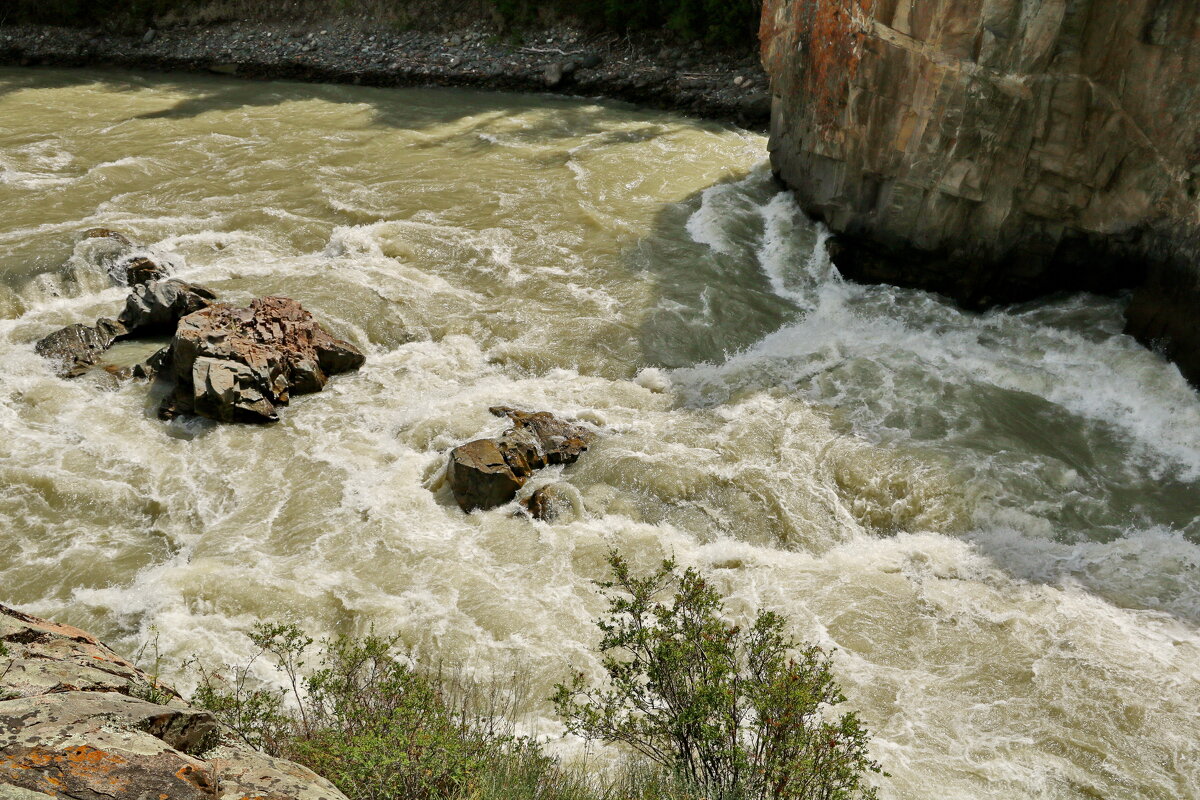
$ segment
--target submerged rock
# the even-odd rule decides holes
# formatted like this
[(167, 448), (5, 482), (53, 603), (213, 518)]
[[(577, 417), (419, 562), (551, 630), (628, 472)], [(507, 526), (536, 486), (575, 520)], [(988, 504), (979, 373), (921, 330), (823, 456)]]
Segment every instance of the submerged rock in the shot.
[(105, 318), (99, 318), (94, 326), (75, 324), (67, 326), (44, 337), (35, 344), (35, 351), (40, 355), (57, 363), (59, 377), (76, 377), (83, 374), (98, 363), (103, 354), (117, 338), (127, 333), (126, 327), (119, 322)]
[(112, 797), (214, 800), (248, 797), (306, 800), (346, 800), (336, 788), (304, 767), (255, 752), (208, 712), (190, 707), (171, 689), (155, 680), (84, 631), (27, 615), (0, 604), (0, 639), (10, 654), (0, 658), (0, 784), (19, 797), (45, 797), (47, 790), (60, 797)]
[(549, 522), (554, 520), (571, 507), (570, 500), (557, 485), (552, 484), (537, 489), (528, 497), (520, 501), (522, 508), (534, 519)]
[(497, 416), (507, 417), (513, 425), (498, 438), (476, 440), (454, 448), (449, 457), (447, 479), (456, 501), (464, 511), (492, 508), (510, 502), (534, 472), (547, 466), (574, 463), (594, 439), (594, 434), (582, 426), (559, 419), (548, 412), (526, 412), (507, 407), (494, 407), (489, 410)]
[[(175, 383), (175, 389), (160, 408), (160, 416), (167, 419), (182, 413), (194, 413), (224, 422), (269, 423), (278, 419), (277, 407), (288, 404), (291, 396), (320, 391), (331, 375), (360, 368), (366, 358), (353, 345), (330, 336), (298, 302), (287, 298), (269, 297), (254, 300), (249, 307), (240, 308), (222, 304), (211, 305), (181, 318), (169, 349), (170, 370), (164, 370)], [(160, 368), (167, 357), (158, 358)]]
[(95, 239), (100, 238), (111, 239), (126, 247), (133, 247), (132, 242), (124, 235), (116, 231), (105, 228), (93, 228), (85, 231), (83, 234), (83, 239)]
[(125, 308), (117, 319), (131, 333), (142, 335), (172, 333), (181, 318), (211, 305), (216, 299), (215, 293), (203, 287), (175, 279), (150, 282), (136, 286), (128, 297)]
[(142, 256), (130, 259), (120, 265), (120, 269), (124, 274), (125, 283), (130, 286), (135, 286), (165, 279), (170, 276), (170, 269), (165, 265), (157, 262), (147, 257)]

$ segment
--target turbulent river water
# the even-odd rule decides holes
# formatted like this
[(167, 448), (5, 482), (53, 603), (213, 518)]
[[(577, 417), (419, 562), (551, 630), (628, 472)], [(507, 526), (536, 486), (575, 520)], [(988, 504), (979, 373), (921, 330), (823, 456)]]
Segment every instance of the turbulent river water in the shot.
[[(242, 660), (253, 650), (245, 635), (256, 620), (296, 620), (315, 636), (370, 630), (399, 634), (414, 652), (458, 661), (481, 674), (518, 665), (533, 687), (527, 712), (542, 734), (559, 731), (542, 697), (574, 667), (597, 671), (592, 620), (603, 606), (594, 586), (614, 546), (647, 569), (669, 554), (712, 575), (737, 616), (762, 606), (787, 614), (797, 635), (833, 649), (838, 680), (875, 735), (873, 752), (892, 776), (879, 782), (885, 798), (1190, 798), (1200, 785), (1200, 402), (1172, 366), (1121, 334), (1121, 300), (1072, 296), (979, 315), (962, 312), (925, 293), (844, 283), (823, 254), (823, 235), (769, 177), (764, 137), (729, 127), (585, 100), (428, 90), (399, 91), (86, 72), (0, 70), (0, 601), (88, 628), (129, 654), (155, 638), (169, 669), (195, 653), (213, 662)], [(55, 327), (116, 314), (124, 301), (79, 233), (94, 225), (118, 229), (233, 302), (274, 293), (295, 298), (368, 354), (365, 368), (293, 403), (270, 428), (157, 420), (145, 384), (58, 379), (31, 346)], [(503, 429), (486, 408), (498, 404), (555, 412), (593, 425), (603, 438), (577, 465), (538, 477), (565, 485), (575, 508), (552, 525), (514, 517), (511, 507), (465, 516), (439, 480), (450, 447)], [(119, 345), (112, 358), (131, 363), (158, 345)]]

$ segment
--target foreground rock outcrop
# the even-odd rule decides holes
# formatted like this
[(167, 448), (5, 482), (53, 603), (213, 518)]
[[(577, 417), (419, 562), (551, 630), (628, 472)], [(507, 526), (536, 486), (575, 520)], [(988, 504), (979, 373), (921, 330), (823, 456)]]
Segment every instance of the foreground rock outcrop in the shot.
[(0, 604), (0, 643), (8, 655), (0, 653), (0, 797), (30, 799), (45, 796), (76, 800), (123, 798), (130, 800), (345, 800), (343, 794), (306, 768), (256, 752), (242, 744), (209, 713), (189, 706), (170, 690), (82, 630), (33, 617)]
[(1200, 378), (1200, 220), (1196, 201), (1200, 168), (1200, 0), (871, 0), (765, 0), (762, 24), (762, 54), (772, 85), (771, 158), (807, 212), (825, 221), (835, 233), (835, 263), (849, 278), (933, 289), (977, 309), (1059, 290), (1138, 288), (1128, 316), (1129, 332), (1166, 350), (1194, 382)]
[[(562, 420), (547, 412), (526, 412), (507, 407), (492, 407), (490, 413), (510, 419), (512, 426), (497, 438), (476, 440), (454, 448), (450, 454), (446, 477), (456, 501), (464, 511), (493, 508), (510, 502), (535, 472), (548, 466), (574, 464), (594, 440), (595, 435), (583, 426)], [(534, 517), (548, 518), (554, 505), (548, 496), (525, 506)]]

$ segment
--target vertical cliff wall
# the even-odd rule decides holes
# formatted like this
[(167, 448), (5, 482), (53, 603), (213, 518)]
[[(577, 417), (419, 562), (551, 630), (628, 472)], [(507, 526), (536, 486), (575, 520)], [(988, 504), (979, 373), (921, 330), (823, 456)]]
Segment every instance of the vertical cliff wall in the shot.
[(837, 232), (835, 262), (848, 277), (932, 289), (973, 308), (1019, 300), (1061, 289), (1111, 290), (1139, 286), (1129, 313), (1129, 331), (1169, 352), (1194, 382), (1200, 380), (1200, 226), (1197, 197), (1200, 168), (1200, 0), (765, 0), (762, 23), (762, 54), (773, 88), (772, 164), (808, 211)]

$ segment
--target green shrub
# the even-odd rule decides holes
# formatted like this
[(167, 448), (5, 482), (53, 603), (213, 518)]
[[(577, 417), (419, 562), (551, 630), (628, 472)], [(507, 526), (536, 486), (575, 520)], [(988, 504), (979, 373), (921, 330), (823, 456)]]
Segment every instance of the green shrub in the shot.
[[(397, 653), (397, 640), (372, 635), (321, 642), (316, 668), (305, 676), (305, 655), (314, 641), (293, 625), (258, 624), (249, 637), (259, 649), (251, 661), (220, 674), (200, 668), (200, 683), (192, 702), (211, 711), (252, 747), (299, 762), (331, 781), (352, 800), (446, 800), (469, 797), (475, 800), (595, 800), (597, 796), (586, 780), (567, 773), (532, 740), (514, 734), (512, 725), (501, 718), (506, 706), (494, 693), (480, 701), (469, 696), (469, 688), (450, 693), (452, 682), (445, 675), (415, 670)], [(251, 666), (266, 654), (290, 687), (282, 690), (254, 687), (250, 677)]]
[[(845, 700), (831, 675), (828, 655), (817, 646), (801, 646), (786, 636), (784, 619), (771, 612), (761, 613), (748, 630), (724, 621), (720, 595), (693, 568), (679, 574), (674, 561), (667, 561), (649, 577), (635, 578), (625, 560), (615, 553), (609, 555), (613, 579), (602, 584), (610, 608), (598, 624), (603, 634), (599, 646), (608, 680), (604, 687), (590, 686), (582, 673), (567, 685), (559, 685), (552, 701), (572, 732), (593, 740), (622, 743), (668, 769), (707, 798), (726, 800), (834, 800), (875, 797), (875, 791), (864, 783), (866, 773), (882, 771), (867, 755), (868, 734), (852, 711), (830, 721), (827, 710)], [(658, 599), (673, 586), (671, 602)]]

